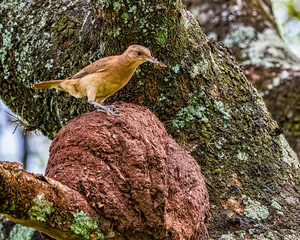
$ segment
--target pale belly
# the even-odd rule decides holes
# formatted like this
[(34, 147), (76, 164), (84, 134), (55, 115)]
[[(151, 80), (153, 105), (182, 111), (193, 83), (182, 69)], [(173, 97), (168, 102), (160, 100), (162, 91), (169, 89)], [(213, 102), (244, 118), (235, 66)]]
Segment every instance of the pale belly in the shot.
[(95, 99), (91, 101), (96, 101), (96, 97), (98, 99), (97, 102), (102, 102), (107, 98), (122, 88), (127, 83), (130, 78), (124, 79), (120, 79), (120, 77), (113, 74), (112, 77), (110, 74), (109, 76), (103, 73), (94, 73), (96, 74), (91, 74), (87, 76), (80, 79), (79, 85), (80, 89), (82, 89), (84, 93), (90, 100)]

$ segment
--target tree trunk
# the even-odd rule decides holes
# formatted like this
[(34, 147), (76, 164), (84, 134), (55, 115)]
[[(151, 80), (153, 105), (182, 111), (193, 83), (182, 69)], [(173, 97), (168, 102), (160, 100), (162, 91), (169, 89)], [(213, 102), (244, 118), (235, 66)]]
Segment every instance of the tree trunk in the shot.
[(299, 108), (300, 102), (300, 59), (295, 56), (288, 48), (281, 38), (273, 15), (271, 1), (267, 0), (259, 1), (252, 0), (242, 1), (233, 0), (229, 1), (220, 0), (216, 1), (190, 1), (186, 0), (185, 3), (188, 7), (199, 20), (205, 33), (209, 36), (219, 41), (223, 41), (227, 46), (231, 48), (235, 57), (243, 67), (247, 78), (255, 85), (266, 104), (273, 117), (278, 123), (280, 127), (284, 128), (284, 133), (292, 147), (300, 157), (300, 112)]
[(289, 146), (276, 123), (271, 118), (255, 88), (249, 83), (240, 67), (226, 46), (206, 37), (195, 19), (184, 9), (180, 1), (93, 1), (88, 2), (78, 1), (8, 2), (2, 1), (0, 10), (2, 42), (0, 84), (0, 97), (15, 111), (24, 107), (24, 117), (31, 127), (36, 126), (51, 139), (67, 121), (75, 116), (91, 110), (85, 99), (75, 99), (64, 93), (53, 91), (35, 91), (32, 87), (33, 83), (48, 79), (66, 78), (101, 56), (121, 53), (131, 44), (135, 43), (149, 47), (153, 55), (170, 67), (165, 70), (156, 70), (149, 64), (142, 65), (127, 86), (112, 97), (110, 101), (121, 100), (147, 106), (157, 115), (173, 138), (192, 154), (198, 162), (207, 180), (210, 193), (211, 210), (213, 217), (210, 230), (210, 237), (214, 239), (231, 236), (255, 239), (274, 236), (274, 239), (280, 239), (284, 236), (299, 236), (300, 228), (298, 219), (299, 211), (299, 160)]

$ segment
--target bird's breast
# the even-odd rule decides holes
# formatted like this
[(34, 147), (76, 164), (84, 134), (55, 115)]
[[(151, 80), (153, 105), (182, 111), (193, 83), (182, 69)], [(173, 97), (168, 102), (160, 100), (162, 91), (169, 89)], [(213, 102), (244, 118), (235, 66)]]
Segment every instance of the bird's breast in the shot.
[(84, 90), (86, 93), (92, 88), (96, 90), (97, 94), (97, 96), (107, 96), (111, 95), (119, 90), (126, 85), (126, 84), (130, 79), (134, 73), (135, 69), (126, 68), (124, 69), (120, 68), (116, 68), (112, 72), (110, 68), (106, 71), (100, 72), (96, 72), (83, 77), (80, 81), (80, 89)]

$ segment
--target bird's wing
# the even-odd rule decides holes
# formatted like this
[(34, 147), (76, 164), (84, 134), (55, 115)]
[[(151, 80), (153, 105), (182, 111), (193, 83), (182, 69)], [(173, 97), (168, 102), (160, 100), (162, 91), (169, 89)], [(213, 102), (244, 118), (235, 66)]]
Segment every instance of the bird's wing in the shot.
[(115, 56), (109, 57), (108, 57), (100, 59), (85, 67), (77, 73), (68, 79), (78, 79), (90, 74), (92, 74), (98, 72), (103, 72), (109, 69), (111, 65), (111, 61), (113, 61), (113, 58)]

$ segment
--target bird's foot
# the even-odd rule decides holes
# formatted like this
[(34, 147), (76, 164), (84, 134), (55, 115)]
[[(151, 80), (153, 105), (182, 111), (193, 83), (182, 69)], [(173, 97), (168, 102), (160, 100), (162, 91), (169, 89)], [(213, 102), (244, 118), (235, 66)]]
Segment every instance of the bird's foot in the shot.
[(92, 104), (93, 104), (96, 109), (96, 111), (106, 112), (108, 115), (121, 116), (120, 110), (121, 112), (122, 110), (123, 109), (117, 108), (113, 105), (107, 105), (105, 106), (101, 104), (94, 102), (88, 102)]

